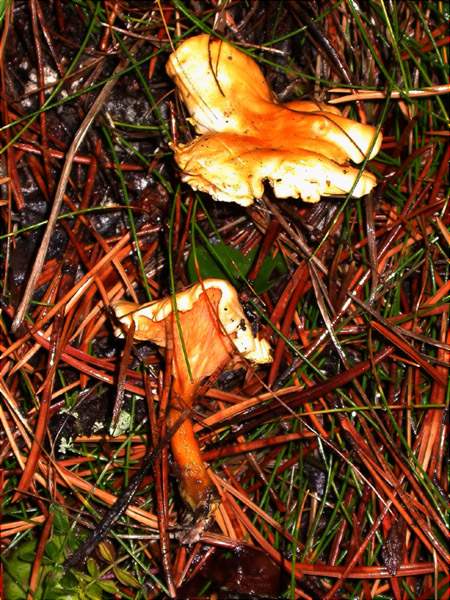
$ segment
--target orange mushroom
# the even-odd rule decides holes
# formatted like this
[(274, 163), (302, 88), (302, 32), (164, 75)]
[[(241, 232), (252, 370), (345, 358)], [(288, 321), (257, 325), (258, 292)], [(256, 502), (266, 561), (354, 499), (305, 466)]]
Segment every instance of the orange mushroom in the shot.
[(323, 196), (351, 194), (357, 198), (367, 194), (377, 183), (374, 175), (351, 166), (349, 162), (359, 163), (376, 155), (381, 146), (382, 136), (372, 127), (344, 117), (337, 108), (323, 103), (296, 100), (281, 105), (276, 101), (259, 67), (253, 59), (228, 43), (203, 34), (185, 40), (169, 58), (166, 68), (191, 116), (190, 121), (199, 135), (191, 143), (173, 145), (175, 159), (182, 171), (182, 178), (195, 189), (209, 193), (216, 200), (234, 202), (247, 207), (264, 194), (264, 181), (270, 181), (278, 198), (299, 197), (308, 202), (316, 202)]
[[(272, 361), (268, 343), (255, 337), (241, 307), (236, 291), (228, 282), (218, 279), (207, 279), (174, 296), (140, 306), (134, 303), (122, 301), (114, 305), (115, 314), (123, 327), (129, 328), (133, 321), (135, 325), (134, 339), (148, 340), (162, 347), (166, 346), (169, 339), (173, 339), (173, 353), (172, 364), (173, 382), (168, 417), (169, 430), (175, 425), (186, 408), (191, 408), (202, 380), (225, 366), (237, 352), (254, 363), (266, 363)], [(210, 514), (217, 507), (215, 490), (203, 461), (190, 418), (186, 418), (170, 439), (172, 452), (180, 471), (180, 491), (184, 500), (196, 514), (205, 516)]]

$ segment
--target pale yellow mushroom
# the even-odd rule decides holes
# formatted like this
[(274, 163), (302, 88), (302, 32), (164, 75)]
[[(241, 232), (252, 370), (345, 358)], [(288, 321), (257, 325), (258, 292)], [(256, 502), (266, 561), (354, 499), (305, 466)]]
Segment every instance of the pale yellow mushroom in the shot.
[(373, 127), (344, 117), (336, 107), (317, 102), (296, 100), (283, 104), (277, 102), (257, 63), (243, 52), (218, 39), (203, 34), (185, 40), (169, 58), (166, 68), (191, 116), (190, 121), (199, 135), (191, 143), (173, 145), (175, 159), (182, 171), (182, 178), (195, 189), (209, 193), (216, 200), (235, 202), (244, 206), (252, 204), (255, 198), (262, 198), (265, 180), (273, 186), (275, 195), (280, 198), (293, 197), (316, 203), (321, 196), (353, 194), (356, 198), (367, 194), (376, 184), (376, 178), (367, 171), (360, 172), (348, 162), (359, 163), (376, 155), (380, 149), (382, 137)]
[[(128, 329), (133, 321), (135, 326), (134, 339), (152, 342), (165, 348), (170, 338), (173, 344), (172, 370), (173, 382), (167, 421), (169, 430), (175, 425), (186, 408), (191, 409), (201, 381), (225, 367), (237, 353), (253, 363), (266, 363), (271, 361), (270, 347), (266, 341), (254, 336), (240, 304), (236, 291), (228, 282), (218, 279), (207, 279), (174, 296), (143, 305), (122, 301), (113, 306), (115, 313), (123, 328)], [(203, 461), (198, 443), (194, 435), (192, 421), (188, 416), (171, 437), (171, 447), (174, 458), (179, 468), (181, 496), (194, 512), (207, 517), (217, 506), (215, 490)], [(178, 320), (174, 309), (175, 302)]]

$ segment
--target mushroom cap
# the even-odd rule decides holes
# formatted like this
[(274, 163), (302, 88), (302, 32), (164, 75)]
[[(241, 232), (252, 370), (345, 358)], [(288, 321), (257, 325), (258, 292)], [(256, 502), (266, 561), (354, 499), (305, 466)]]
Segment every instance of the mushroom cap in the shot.
[(376, 184), (375, 177), (365, 172), (359, 178), (359, 171), (347, 164), (349, 160), (359, 163), (376, 155), (381, 146), (382, 136), (372, 127), (344, 117), (336, 107), (313, 101), (296, 100), (283, 104), (277, 103), (258, 65), (248, 55), (225, 42), (203, 34), (188, 39), (170, 56), (167, 65), (167, 72), (173, 78), (191, 116), (191, 121), (197, 132), (202, 135), (189, 144), (173, 145), (175, 159), (183, 172), (183, 179), (196, 189), (210, 193), (215, 199), (248, 205), (261, 196), (263, 181), (267, 180), (273, 185), (275, 196), (282, 198), (292, 196), (316, 203), (322, 195), (343, 195), (352, 191), (352, 195), (359, 197), (369, 192)]
[[(164, 348), (167, 343), (167, 329), (165, 323), (169, 318), (173, 333), (177, 333), (177, 325), (174, 310), (174, 304), (180, 317), (180, 322), (183, 338), (194, 337), (206, 326), (212, 332), (218, 332), (219, 337), (231, 342), (234, 347), (242, 356), (255, 363), (271, 363), (270, 347), (267, 341), (261, 340), (253, 335), (251, 327), (240, 304), (236, 290), (224, 279), (206, 279), (175, 295), (140, 306), (134, 303), (122, 301), (116, 303), (113, 308), (118, 319), (125, 327), (129, 327), (133, 319), (135, 326), (134, 339), (151, 341)], [(201, 353), (208, 358), (213, 350), (211, 346), (198, 348), (196, 345), (195, 353)], [(199, 303), (203, 305), (199, 314), (199, 305), (194, 315), (193, 309)], [(187, 351), (189, 362), (193, 359)]]
[[(191, 122), (199, 134), (210, 132), (241, 131), (245, 133), (246, 128), (250, 126), (248, 114), (246, 110), (249, 98), (256, 101), (257, 106), (264, 106), (273, 102), (273, 96), (261, 70), (253, 59), (229, 44), (206, 34), (202, 34), (187, 39), (171, 54), (166, 65), (167, 72), (177, 85), (178, 91), (191, 116)], [(242, 110), (235, 110), (240, 106)]]

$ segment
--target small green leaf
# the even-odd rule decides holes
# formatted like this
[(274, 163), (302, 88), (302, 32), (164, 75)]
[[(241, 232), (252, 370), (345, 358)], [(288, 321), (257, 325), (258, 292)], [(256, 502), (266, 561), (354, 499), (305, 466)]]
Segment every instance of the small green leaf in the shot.
[[(45, 585), (43, 585), (43, 589), (42, 598), (46, 600), (81, 600), (76, 586), (64, 586), (59, 582), (54, 579), (52, 572), (49, 572), (45, 580)], [(62, 571), (59, 571), (58, 578), (62, 576)]]
[(124, 570), (117, 567), (113, 567), (114, 573), (119, 581), (124, 585), (139, 589), (141, 585), (133, 575)]
[(268, 255), (263, 262), (253, 286), (257, 295), (267, 291), (273, 285), (274, 273), (278, 273), (278, 276), (285, 274), (288, 271), (282, 255), (279, 251), (274, 257)]
[(28, 582), (32, 566), (26, 563), (21, 563), (27, 567), (27, 571), (21, 571), (15, 567), (14, 574), (5, 570), (4, 581), (4, 590), (5, 598), (12, 600), (26, 600), (27, 594), (25, 587), (29, 586), (23, 582)]
[(101, 588), (103, 590), (108, 593), (114, 594), (119, 593), (119, 589), (115, 583), (113, 581), (109, 580), (100, 580), (99, 579), (98, 584)]
[(48, 558), (50, 558), (54, 562), (61, 562), (64, 558), (60, 543), (58, 543), (56, 536), (47, 543), (45, 548), (45, 552)]
[[(246, 255), (240, 251), (221, 242), (215, 244), (211, 244), (207, 247), (200, 245), (196, 245), (196, 250), (195, 254), (200, 272), (201, 278), (212, 278), (231, 279), (232, 283), (236, 284), (239, 279), (246, 276), (252, 265), (257, 250), (252, 250)], [(198, 281), (194, 254), (192, 251), (188, 258), (187, 267), (189, 279), (193, 282)]]
[(76, 590), (66, 590), (62, 588), (60, 589), (51, 589), (45, 592), (45, 597), (44, 595), (45, 600), (80, 600), (80, 596)]
[[(188, 277), (192, 283), (198, 282), (198, 278), (195, 263), (196, 257), (201, 278), (215, 278), (228, 279), (235, 285), (243, 278), (247, 276), (255, 260), (258, 249), (254, 248), (246, 254), (226, 244), (220, 242), (206, 246), (197, 244), (195, 253), (191, 251), (187, 264)], [(281, 253), (277, 253), (275, 257), (268, 255), (263, 262), (253, 285), (256, 292), (261, 293), (271, 288), (273, 275), (276, 271), (280, 275), (286, 273), (287, 269)]]
[(110, 543), (106, 542), (100, 542), (98, 546), (98, 550), (101, 556), (106, 562), (110, 563), (114, 562), (115, 558), (115, 552), (113, 547)]
[(31, 563), (34, 561), (37, 544), (37, 540), (33, 539), (24, 542), (20, 544), (14, 554), (15, 557), (20, 560)]
[[(9, 555), (8, 559), (3, 559), (4, 575), (4, 597), (13, 600), (26, 600), (28, 585), (32, 567), (32, 559), (25, 561), (19, 557), (23, 554), (29, 554), (30, 541), (26, 541), (13, 552)], [(22, 546), (28, 548), (25, 552)]]
[(91, 600), (102, 600), (103, 596), (102, 590), (98, 584), (97, 583), (91, 585), (85, 589), (85, 595)]
[(65, 571), (63, 579), (61, 580), (61, 584), (66, 588), (70, 590), (70, 589), (79, 587), (78, 581), (75, 575), (76, 571), (72, 569), (68, 570), (70, 571)]
[(53, 505), (51, 509), (53, 516), (53, 525), (55, 532), (65, 534), (70, 527), (69, 520), (64, 510), (57, 505)]
[(28, 563), (32, 564), (36, 555), (35, 552), (34, 552), (27, 550), (21, 550), (19, 556), (18, 554), (17, 559), (26, 563)]
[(99, 574), (99, 568), (96, 562), (93, 558), (89, 558), (87, 562), (87, 570), (89, 574), (93, 578), (98, 578)]
[(86, 574), (79, 571), (72, 570), (72, 573), (76, 578), (80, 585), (84, 585), (88, 583), (89, 583), (90, 579)]

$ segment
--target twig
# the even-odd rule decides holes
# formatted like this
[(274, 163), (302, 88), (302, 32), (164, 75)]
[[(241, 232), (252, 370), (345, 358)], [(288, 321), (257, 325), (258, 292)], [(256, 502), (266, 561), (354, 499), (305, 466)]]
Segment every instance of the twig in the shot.
[[(441, 85), (437, 85), (420, 89), (415, 89), (389, 92), (383, 91), (372, 91), (362, 90), (337, 98), (330, 100), (328, 104), (337, 104), (357, 100), (357, 101), (366, 100), (383, 100), (387, 98), (393, 99), (410, 98), (419, 98), (440, 95), (444, 95), (450, 93), (450, 84), (445, 84)], [(348, 92), (348, 89), (344, 88), (334, 88), (329, 90), (329, 93), (344, 93)]]

